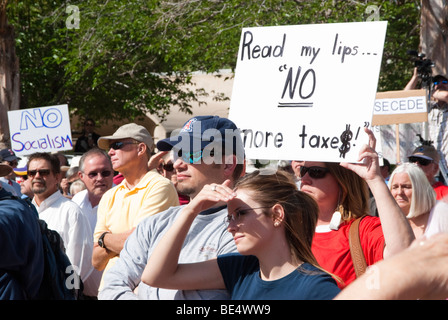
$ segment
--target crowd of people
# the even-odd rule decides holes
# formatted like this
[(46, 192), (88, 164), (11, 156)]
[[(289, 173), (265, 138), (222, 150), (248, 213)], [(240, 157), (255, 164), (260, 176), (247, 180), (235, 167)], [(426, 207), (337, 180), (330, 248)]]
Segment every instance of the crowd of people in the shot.
[[(0, 179), (0, 251), (5, 254), (0, 263), (0, 299), (33, 299), (38, 290), (43, 260), (33, 215), (25, 212), (24, 203), (34, 206), (40, 218), (61, 235), (67, 255), (83, 283), (83, 299), (95, 300), (126, 299), (266, 299), (331, 299), (448, 298), (448, 273), (446, 269), (448, 237), (448, 204), (444, 200), (447, 186), (433, 178), (438, 174), (439, 153), (430, 145), (420, 146), (391, 172), (387, 161), (382, 164), (377, 154), (375, 137), (369, 129), (365, 129), (370, 141), (360, 152), (359, 163), (342, 163), (289, 160), (290, 170), (256, 170), (247, 174), (243, 143), (240, 135), (228, 134), (239, 130), (231, 120), (215, 116), (197, 116), (187, 121), (177, 136), (155, 142), (147, 129), (134, 123), (122, 125), (110, 136), (98, 136), (91, 130), (81, 142), (84, 148), (78, 164), (68, 166), (60, 154), (34, 153), (29, 156), (25, 167), (18, 167), (19, 158), (9, 149), (1, 150)], [(203, 134), (207, 130), (215, 130), (214, 140)], [(377, 284), (372, 286), (372, 272), (378, 272)], [(26, 201), (14, 203), (10, 198), (14, 196)], [(92, 119), (88, 119), (85, 126), (91, 128)], [(215, 150), (231, 150), (230, 155)], [(398, 267), (410, 272), (397, 272)]]

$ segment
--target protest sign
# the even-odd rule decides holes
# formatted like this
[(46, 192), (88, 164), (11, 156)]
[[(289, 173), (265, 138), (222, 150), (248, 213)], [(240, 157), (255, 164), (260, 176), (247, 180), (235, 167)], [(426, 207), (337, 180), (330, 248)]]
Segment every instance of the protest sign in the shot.
[(396, 163), (401, 163), (401, 154), (399, 124), (415, 123), (428, 121), (426, 94), (426, 92), (423, 88), (419, 90), (411, 90), (395, 91), (381, 92), (377, 93), (373, 111), (372, 124), (375, 126), (381, 126), (395, 124), (395, 159)]
[(387, 21), (346, 23), (248, 28), (242, 30), (229, 115), (243, 133), (243, 140), (247, 157), (251, 159), (315, 160), (336, 162), (345, 161), (357, 161), (361, 146), (369, 140), (363, 128), (371, 125), (372, 116), (386, 30)]
[(426, 97), (426, 92), (423, 88), (419, 90), (410, 90), (396, 91), (380, 92), (376, 94), (372, 122), (373, 125), (381, 125), (405, 123), (426, 122), (428, 119)]
[(55, 106), (43, 107), (38, 108), (9, 111), (8, 116), (9, 125), (11, 137), (11, 148), (18, 156), (31, 154), (35, 152), (52, 152), (57, 151), (72, 150), (73, 147), (71, 134), (69, 114), (67, 105), (59, 105)]

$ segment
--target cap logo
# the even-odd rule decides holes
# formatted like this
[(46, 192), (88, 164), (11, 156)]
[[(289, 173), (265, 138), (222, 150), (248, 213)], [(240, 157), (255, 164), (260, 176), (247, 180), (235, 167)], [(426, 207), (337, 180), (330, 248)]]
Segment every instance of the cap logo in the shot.
[(197, 121), (197, 119), (195, 118), (193, 118), (189, 120), (184, 126), (181, 131), (182, 132), (192, 132), (193, 130), (193, 123)]

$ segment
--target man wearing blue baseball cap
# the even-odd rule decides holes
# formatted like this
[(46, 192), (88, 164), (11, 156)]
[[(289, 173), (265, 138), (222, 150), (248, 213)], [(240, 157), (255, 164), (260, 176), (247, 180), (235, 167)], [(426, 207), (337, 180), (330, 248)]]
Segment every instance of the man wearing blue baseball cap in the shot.
[[(178, 183), (177, 187), (180, 193), (190, 196), (191, 201), (206, 186), (212, 184), (221, 184), (228, 179), (232, 185), (244, 172), (244, 150), (241, 137), (235, 124), (228, 119), (215, 116), (197, 116), (187, 121), (177, 135), (162, 140), (157, 143), (157, 148), (165, 152), (173, 150), (175, 154), (173, 165), (177, 175)], [(230, 298), (226, 290), (171, 290), (154, 288), (140, 282), (147, 261), (158, 241), (181, 213), (185, 205), (171, 208), (156, 215), (147, 218), (142, 221), (128, 238), (117, 262), (104, 276), (104, 286), (99, 295), (99, 299), (145, 299), (149, 300), (162, 299), (225, 299)], [(227, 205), (219, 204), (201, 212), (190, 229), (180, 255), (180, 262), (185, 263), (204, 261), (224, 253), (237, 251), (232, 237), (222, 220), (228, 215)]]
[(218, 116), (198, 116), (188, 120), (183, 126), (179, 133), (168, 138), (161, 140), (157, 143), (157, 148), (161, 151), (174, 151), (174, 157), (182, 157), (183, 160), (192, 163), (196, 163), (207, 158), (206, 156), (214, 155), (213, 161), (218, 164), (222, 160), (221, 156), (228, 156), (235, 155), (239, 164), (244, 163), (244, 149), (243, 144), (239, 130), (233, 122), (226, 118), (222, 118)]
[[(11, 149), (4, 149), (0, 150), (0, 155), (1, 163), (6, 164), (10, 166), (14, 169), (16, 168), (18, 164), (18, 160), (20, 160)], [(14, 191), (13, 195), (20, 197), (22, 196), (20, 184), (15, 181), (15, 174), (13, 170), (11, 173), (3, 177), (0, 177), (0, 181), (1, 181), (5, 184), (7, 184), (12, 187)]]

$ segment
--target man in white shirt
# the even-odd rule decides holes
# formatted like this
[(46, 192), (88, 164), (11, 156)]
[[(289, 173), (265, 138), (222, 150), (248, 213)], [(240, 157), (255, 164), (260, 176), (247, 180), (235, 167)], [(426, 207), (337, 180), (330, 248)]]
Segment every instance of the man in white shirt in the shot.
[(34, 196), (32, 202), (36, 207), (40, 218), (46, 222), (49, 228), (58, 232), (63, 240), (67, 255), (75, 269), (67, 272), (76, 271), (83, 281), (88, 278), (91, 272), (91, 262), (93, 246), (91, 235), (92, 232), (88, 221), (77, 204), (62, 195), (58, 187), (60, 179), (60, 167), (58, 158), (54, 155), (46, 153), (35, 153), (29, 156), (28, 165), (28, 176), (32, 183), (32, 189)]
[[(88, 151), (80, 158), (78, 176), (84, 182), (86, 189), (79, 192), (73, 196), (72, 201), (78, 204), (84, 214), (89, 221), (91, 231), (90, 238), (93, 243), (93, 232), (96, 226), (98, 205), (103, 194), (113, 186), (113, 170), (110, 158), (105, 151), (95, 148)], [(91, 265), (92, 272), (88, 278), (84, 281), (84, 294), (95, 298), (98, 294), (98, 290), (103, 272), (97, 270)]]

